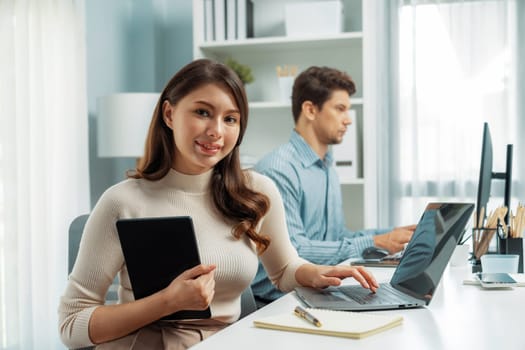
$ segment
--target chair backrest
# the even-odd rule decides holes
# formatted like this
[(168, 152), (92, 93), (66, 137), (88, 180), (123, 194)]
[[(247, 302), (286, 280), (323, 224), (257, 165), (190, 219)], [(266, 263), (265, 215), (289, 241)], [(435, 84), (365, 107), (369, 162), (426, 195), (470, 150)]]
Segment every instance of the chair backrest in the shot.
[[(68, 271), (71, 272), (76, 259), (83, 230), (89, 216), (87, 213), (83, 215), (79, 216), (72, 221), (69, 228), (69, 237), (68, 260)], [(241, 313), (240, 318), (242, 318), (258, 309), (250, 286), (243, 291), (241, 298)], [(117, 290), (118, 288), (118, 279), (116, 278), (109, 290), (106, 299), (107, 301), (114, 302), (118, 300)]]
[[(77, 256), (82, 235), (85, 225), (89, 216), (88, 214), (84, 214), (77, 217), (72, 221), (69, 227), (69, 236), (68, 238), (69, 242), (68, 253), (68, 269), (69, 273), (71, 273)], [(115, 304), (118, 300), (118, 277), (116, 277), (109, 289), (106, 295), (106, 304)]]
[(69, 239), (68, 256), (68, 272), (71, 273), (74, 264), (77, 256), (80, 242), (84, 227), (89, 215), (85, 214), (77, 217), (72, 221), (69, 227), (69, 234), (68, 241)]
[[(86, 214), (77, 217), (72, 221), (69, 227), (68, 238), (68, 273), (71, 273), (78, 253), (81, 238), (85, 224), (89, 216), (90, 215)], [(77, 350), (91, 350), (95, 349), (95, 347), (85, 347)]]

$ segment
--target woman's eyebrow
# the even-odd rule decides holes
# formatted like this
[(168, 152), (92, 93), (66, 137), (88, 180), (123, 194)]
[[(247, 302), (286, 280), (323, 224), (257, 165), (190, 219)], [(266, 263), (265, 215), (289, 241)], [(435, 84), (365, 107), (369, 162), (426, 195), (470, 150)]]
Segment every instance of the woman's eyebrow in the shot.
[(214, 105), (204, 100), (197, 100), (193, 102), (196, 104), (201, 104), (205, 105), (210, 108), (215, 108)]

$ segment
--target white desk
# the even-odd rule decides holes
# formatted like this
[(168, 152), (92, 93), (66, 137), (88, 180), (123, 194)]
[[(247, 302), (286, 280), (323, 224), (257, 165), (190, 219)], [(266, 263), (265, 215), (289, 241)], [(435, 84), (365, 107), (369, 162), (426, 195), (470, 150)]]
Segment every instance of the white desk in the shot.
[[(429, 306), (417, 309), (386, 311), (374, 311), (382, 313), (399, 314), (404, 317), (403, 325), (363, 339), (352, 339), (261, 329), (253, 326), (253, 319), (280, 313), (292, 312), (295, 306), (300, 304), (294, 293), (290, 293), (194, 346), (191, 350), (221, 349), (272, 350), (287, 349), (313, 350), (330, 349), (427, 349), (518, 350), (525, 350), (525, 287), (503, 290), (489, 290), (473, 285), (463, 285), (462, 280), (470, 273), (470, 267), (447, 267), (434, 298)], [(387, 268), (370, 268), (380, 282), (389, 280), (393, 269)]]

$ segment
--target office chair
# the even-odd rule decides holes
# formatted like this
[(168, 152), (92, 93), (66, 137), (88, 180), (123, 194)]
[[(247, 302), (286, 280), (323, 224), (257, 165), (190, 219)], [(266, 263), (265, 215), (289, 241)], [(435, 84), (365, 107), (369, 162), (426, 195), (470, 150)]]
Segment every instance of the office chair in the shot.
[[(89, 216), (90, 215), (85, 214), (75, 218), (71, 223), (69, 229), (69, 236), (68, 259), (68, 270), (70, 274), (74, 265), (78, 252), (79, 246), (84, 227)], [(116, 277), (109, 289), (106, 295), (106, 304), (115, 304), (118, 300), (118, 288), (119, 284), (118, 277)]]
[[(89, 215), (85, 214), (77, 217), (72, 221), (69, 227), (68, 238), (68, 273), (71, 273), (78, 253), (79, 247), (80, 242), (84, 227)], [(108, 291), (107, 299), (114, 299), (115, 302), (118, 298), (115, 298), (116, 294), (111, 293)], [(86, 347), (77, 349), (78, 350), (91, 350), (95, 347)], [(113, 284), (110, 288), (110, 290), (113, 288)], [(115, 284), (115, 281), (112, 283)]]

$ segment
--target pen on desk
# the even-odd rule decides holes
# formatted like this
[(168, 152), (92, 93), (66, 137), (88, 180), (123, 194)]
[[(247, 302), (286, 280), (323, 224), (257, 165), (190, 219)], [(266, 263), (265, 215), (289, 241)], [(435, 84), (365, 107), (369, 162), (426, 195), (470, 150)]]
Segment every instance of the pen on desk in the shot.
[(304, 319), (309, 322), (318, 327), (321, 327), (322, 325), (320, 321), (314, 316), (310, 313), (305, 310), (299, 306), (296, 306), (295, 311), (294, 309), (294, 314)]

